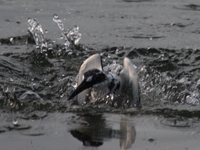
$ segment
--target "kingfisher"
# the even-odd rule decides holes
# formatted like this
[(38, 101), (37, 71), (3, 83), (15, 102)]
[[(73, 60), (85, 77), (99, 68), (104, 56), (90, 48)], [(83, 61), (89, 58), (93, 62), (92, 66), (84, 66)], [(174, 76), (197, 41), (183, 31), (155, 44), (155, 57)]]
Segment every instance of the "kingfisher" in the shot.
[(119, 74), (115, 73), (111, 71), (107, 71), (102, 67), (102, 63), (100, 54), (94, 54), (85, 60), (81, 66), (78, 74), (78, 78), (77, 87), (71, 94), (68, 99), (69, 100), (73, 99), (76, 95), (77, 96), (77, 100), (79, 105), (83, 105), (88, 103), (95, 102), (99, 100), (105, 100), (111, 102), (113, 106), (119, 107), (123, 107), (123, 105), (125, 105), (129, 107), (141, 107), (140, 96), (140, 90), (139, 81), (136, 69), (134, 65), (129, 58), (125, 57), (123, 61), (123, 68), (120, 72)]

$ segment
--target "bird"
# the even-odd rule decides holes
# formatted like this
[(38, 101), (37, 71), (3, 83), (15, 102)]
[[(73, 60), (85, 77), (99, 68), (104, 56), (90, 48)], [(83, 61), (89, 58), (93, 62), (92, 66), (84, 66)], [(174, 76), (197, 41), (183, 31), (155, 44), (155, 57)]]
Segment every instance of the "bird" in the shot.
[(77, 100), (79, 105), (83, 105), (88, 103), (95, 102), (99, 100), (109, 100), (112, 104), (113, 106), (118, 107), (122, 107), (126, 105), (128, 107), (141, 107), (140, 96), (140, 88), (138, 75), (136, 69), (134, 65), (128, 57), (125, 57), (123, 61), (123, 68), (119, 74), (103, 70), (103, 67), (101, 58), (100, 54), (93, 54), (93, 55), (86, 59), (81, 66), (78, 74), (78, 78), (77, 87), (71, 94), (68, 99), (69, 100), (73, 99), (76, 95), (77, 96)]

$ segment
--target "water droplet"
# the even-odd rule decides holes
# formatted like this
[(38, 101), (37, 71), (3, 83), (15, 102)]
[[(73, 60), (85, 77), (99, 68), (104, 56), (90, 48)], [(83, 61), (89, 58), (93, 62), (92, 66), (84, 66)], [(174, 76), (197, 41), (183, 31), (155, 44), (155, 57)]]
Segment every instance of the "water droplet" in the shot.
[(63, 98), (65, 94), (61, 94), (60, 97), (61, 98)]
[(75, 25), (71, 30), (69, 30), (68, 34), (67, 32), (67, 37), (69, 41), (71, 41), (73, 44), (78, 45), (79, 42), (81, 38), (81, 33), (79, 33), (79, 27)]
[(69, 50), (68, 55), (72, 55), (73, 53), (74, 52), (70, 51)]
[(16, 119), (13, 120), (13, 125), (17, 125), (18, 124), (18, 120)]
[(14, 41), (13, 36), (12, 38), (11, 36), (10, 41), (13, 45)]
[(196, 84), (197, 88), (198, 87), (200, 86), (200, 79), (199, 79)]
[(119, 53), (119, 49), (117, 48), (115, 52), (115, 54), (118, 54)]
[(114, 107), (118, 107), (118, 105), (115, 101), (114, 106)]
[(77, 87), (77, 83), (73, 84), (70, 85), (75, 89)]
[(137, 69), (137, 66), (135, 65), (132, 66), (136, 69)]
[(65, 33), (64, 25), (62, 21), (57, 14), (54, 14), (53, 19), (54, 22), (57, 23), (58, 26), (62, 32), (63, 33)]
[(59, 39), (62, 40), (65, 38), (62, 36), (61, 35)]
[(41, 49), (41, 52), (44, 52), (42, 51), (47, 49), (47, 43), (44, 37), (44, 33), (41, 25), (37, 19), (35, 18), (33, 19), (29, 18), (28, 21), (28, 29), (32, 34), (36, 44), (36, 48)]

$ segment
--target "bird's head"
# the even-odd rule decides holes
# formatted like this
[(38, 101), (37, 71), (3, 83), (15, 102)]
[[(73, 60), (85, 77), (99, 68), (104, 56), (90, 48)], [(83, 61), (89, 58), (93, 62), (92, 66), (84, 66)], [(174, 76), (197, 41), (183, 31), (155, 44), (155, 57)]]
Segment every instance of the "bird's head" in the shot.
[(77, 95), (84, 90), (92, 87), (98, 87), (105, 83), (107, 79), (107, 77), (105, 73), (97, 69), (92, 69), (84, 73), (83, 80), (80, 84), (70, 96), (68, 99), (69, 100), (76, 96)]

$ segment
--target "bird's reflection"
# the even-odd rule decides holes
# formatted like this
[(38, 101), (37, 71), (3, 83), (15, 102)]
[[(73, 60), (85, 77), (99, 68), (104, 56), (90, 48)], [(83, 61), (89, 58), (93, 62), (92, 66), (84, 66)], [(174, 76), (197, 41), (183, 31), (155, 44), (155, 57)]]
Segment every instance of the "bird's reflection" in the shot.
[(136, 137), (136, 131), (134, 126), (129, 122), (127, 117), (125, 116), (121, 116), (120, 129), (120, 147), (122, 150), (127, 149), (129, 149), (134, 142)]
[[(119, 139), (119, 143), (121, 150), (128, 149), (131, 147), (135, 140), (136, 134), (135, 128), (131, 122), (130, 122), (128, 117), (124, 115), (120, 116), (119, 120), (117, 121), (110, 121), (103, 115), (83, 115), (78, 119), (83, 120), (87, 123), (81, 125), (81, 123), (70, 131), (73, 137), (74, 137), (80, 141), (81, 141), (84, 146), (88, 146), (97, 147), (103, 145), (104, 142), (109, 140), (110, 139)], [(114, 125), (118, 125), (118, 129), (114, 129)]]

